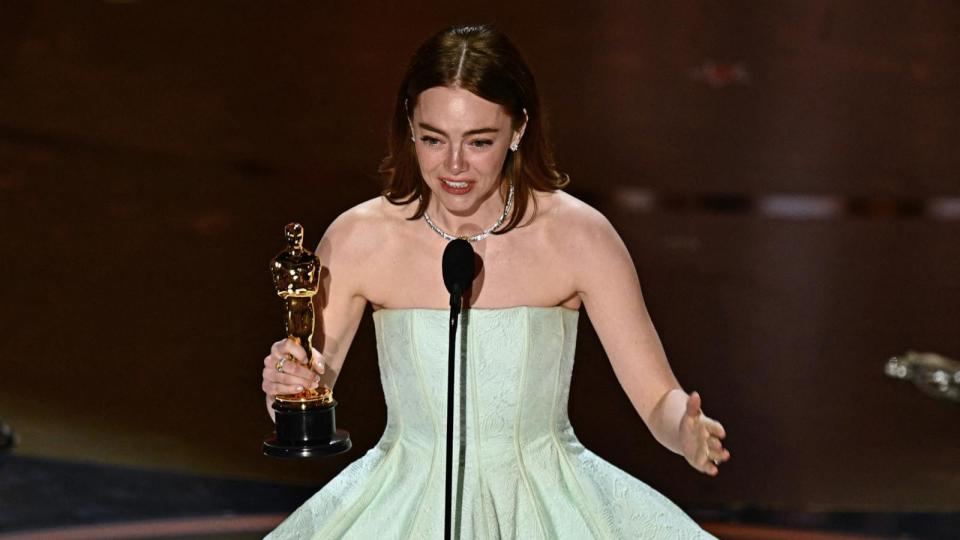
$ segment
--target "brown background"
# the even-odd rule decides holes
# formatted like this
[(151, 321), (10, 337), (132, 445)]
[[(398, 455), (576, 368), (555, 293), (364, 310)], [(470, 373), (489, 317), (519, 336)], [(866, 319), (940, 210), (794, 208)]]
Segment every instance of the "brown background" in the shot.
[[(391, 98), (409, 54), (428, 35), (454, 22), (495, 22), (517, 41), (537, 75), (561, 167), (573, 176), (571, 192), (604, 210), (624, 236), (640, 270), (648, 303), (683, 386), (702, 392), (708, 413), (725, 421), (733, 457), (718, 479), (703, 478), (652, 440), (620, 389), (584, 317), (570, 415), (586, 446), (684, 504), (823, 510), (960, 510), (958, 408), (882, 376), (885, 358), (912, 348), (959, 357), (960, 221), (897, 213), (897, 202), (959, 195), (960, 5), (954, 2), (874, 1), (599, 3), (431, 2), (400, 7), (386, 2), (0, 2), (0, 416), (20, 433), (25, 454), (321, 485), (377, 441), (386, 418), (369, 319), (361, 328), (337, 387), (339, 423), (352, 432), (355, 449), (344, 457), (309, 463), (272, 461), (259, 455), (259, 441), (270, 429), (259, 388), (261, 358), (281, 331), (279, 305), (272, 295), (265, 263), (280, 249), (283, 223), (300, 219), (313, 243), (337, 213), (377, 193), (376, 167), (383, 152)], [(752, 211), (755, 198), (777, 193), (864, 198), (868, 211), (829, 219), (775, 219)], [(624, 189), (691, 198), (731, 193), (739, 203), (714, 209), (679, 203), (644, 212), (624, 202)], [(747, 79), (717, 88), (695, 74), (709, 61), (744, 68)]]

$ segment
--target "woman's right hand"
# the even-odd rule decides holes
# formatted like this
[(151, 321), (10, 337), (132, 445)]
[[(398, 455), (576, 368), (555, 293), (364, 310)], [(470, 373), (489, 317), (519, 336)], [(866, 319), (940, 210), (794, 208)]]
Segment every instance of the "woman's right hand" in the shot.
[(306, 389), (318, 389), (321, 380), (320, 375), (324, 373), (323, 355), (313, 347), (310, 365), (308, 367), (305, 350), (292, 339), (284, 339), (273, 344), (269, 355), (264, 358), (262, 389), (267, 397), (268, 404), (273, 401), (274, 396), (282, 394), (295, 394)]

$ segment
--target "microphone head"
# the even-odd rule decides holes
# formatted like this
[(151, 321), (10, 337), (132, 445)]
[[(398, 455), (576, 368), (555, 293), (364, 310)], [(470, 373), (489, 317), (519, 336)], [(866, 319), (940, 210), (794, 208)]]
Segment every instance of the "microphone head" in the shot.
[(449, 242), (444, 251), (442, 261), (442, 270), (444, 283), (450, 294), (461, 294), (469, 288), (475, 276), (475, 252), (468, 241), (461, 239), (456, 239)]

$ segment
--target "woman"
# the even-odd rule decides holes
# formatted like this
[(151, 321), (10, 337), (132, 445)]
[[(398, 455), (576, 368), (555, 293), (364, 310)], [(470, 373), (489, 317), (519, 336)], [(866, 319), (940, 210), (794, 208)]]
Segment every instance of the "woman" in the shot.
[(473, 284), (461, 329), (462, 373), (458, 374), (455, 438), (463, 448), (462, 462), (455, 461), (455, 528), (461, 538), (709, 538), (685, 514), (657, 492), (581, 447), (568, 423), (566, 408), (579, 308), (583, 305), (632, 404), (658, 441), (703, 473), (716, 476), (719, 464), (729, 459), (722, 426), (701, 413), (699, 395), (684, 393), (674, 377), (644, 305), (635, 269), (620, 238), (602, 214), (560, 190), (568, 181), (554, 167), (542, 129), (542, 117), (533, 76), (507, 37), (488, 27), (454, 27), (431, 38), (415, 53), (396, 99), (389, 154), (381, 169), (388, 183), (383, 195), (345, 212), (330, 225), (316, 251), (329, 270), (320, 297), (324, 335), (313, 369), (282, 360), (287, 354), (305, 362), (305, 352), (291, 341), (277, 341), (264, 361), (263, 384), (269, 406), (273, 396), (334, 383), (368, 301), (373, 305), (381, 373), (388, 410), (387, 429), (378, 445), (348, 467), (275, 530), (271, 538), (434, 538), (443, 535), (448, 296), (438, 267), (445, 245), (454, 237), (467, 237), (482, 260), (482, 268)]

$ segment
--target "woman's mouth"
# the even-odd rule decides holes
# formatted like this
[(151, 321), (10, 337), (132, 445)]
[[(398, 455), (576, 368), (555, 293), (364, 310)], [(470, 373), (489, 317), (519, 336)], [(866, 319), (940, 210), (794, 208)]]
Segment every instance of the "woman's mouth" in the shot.
[(457, 195), (462, 195), (467, 193), (472, 190), (473, 182), (464, 180), (462, 181), (443, 178), (440, 178), (440, 184), (443, 189), (449, 193)]

